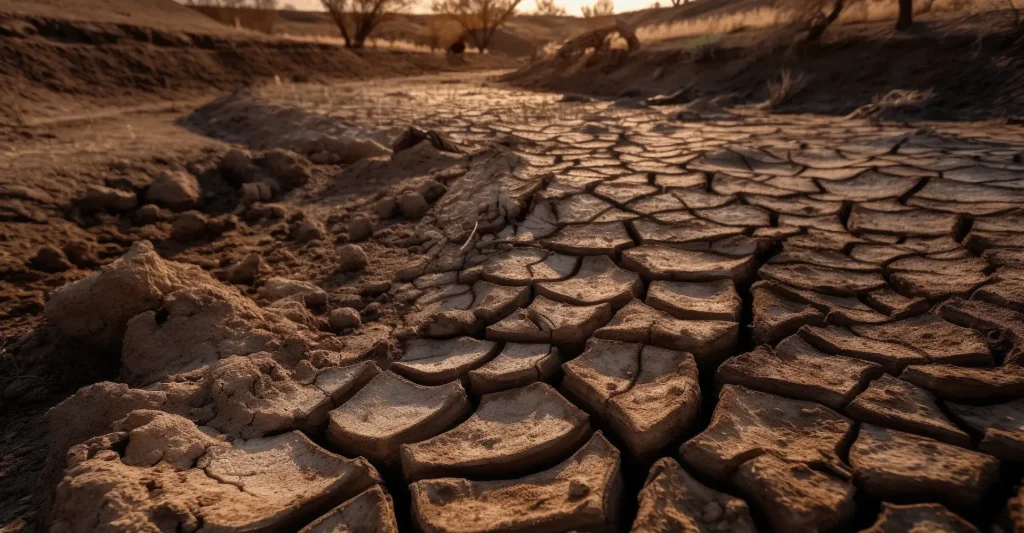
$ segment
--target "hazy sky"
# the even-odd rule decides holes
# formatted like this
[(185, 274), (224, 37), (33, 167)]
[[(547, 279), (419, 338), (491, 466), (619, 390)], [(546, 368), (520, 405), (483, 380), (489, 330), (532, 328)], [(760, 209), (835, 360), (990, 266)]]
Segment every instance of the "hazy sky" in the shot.
[[(616, 11), (631, 11), (649, 7), (656, 0), (615, 0)], [(566, 8), (568, 15), (580, 16), (580, 6), (593, 4), (595, 0), (555, 0), (558, 4)], [(281, 5), (289, 3), (301, 10), (322, 10), (320, 0), (280, 0)], [(533, 11), (535, 7), (534, 0), (524, 0), (517, 11), (527, 13)], [(417, 11), (424, 11), (429, 9), (429, 0), (420, 0), (421, 6)], [(663, 0), (664, 5), (670, 4), (670, 0)]]

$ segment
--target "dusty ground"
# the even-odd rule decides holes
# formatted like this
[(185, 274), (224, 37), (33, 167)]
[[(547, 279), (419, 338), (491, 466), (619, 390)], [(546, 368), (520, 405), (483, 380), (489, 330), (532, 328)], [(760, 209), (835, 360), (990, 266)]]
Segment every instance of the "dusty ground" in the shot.
[[(51, 523), (54, 531), (328, 530), (334, 525), (432, 531), (810, 531), (1003, 530), (1024, 527), (1018, 516), (1024, 384), (1019, 358), (1022, 301), (1020, 218), (1024, 139), (1019, 127), (993, 122), (882, 124), (817, 115), (772, 116), (741, 109), (704, 112), (678, 106), (645, 108), (634, 100), (579, 102), (502, 87), (489, 75), (445, 75), (375, 82), (262, 85), (194, 107), (12, 129), (5, 136), (0, 321), (4, 342), (4, 426), (1, 518), (11, 532)], [(356, 137), (389, 146), (411, 125), (443, 134), (389, 153)]]

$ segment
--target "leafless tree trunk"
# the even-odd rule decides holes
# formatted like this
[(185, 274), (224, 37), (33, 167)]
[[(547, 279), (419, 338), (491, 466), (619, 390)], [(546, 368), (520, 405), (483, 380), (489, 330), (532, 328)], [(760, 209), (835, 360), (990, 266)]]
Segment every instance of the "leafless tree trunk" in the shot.
[(826, 16), (818, 16), (811, 25), (807, 38), (808, 41), (818, 41), (827, 28), (836, 20), (841, 13), (844, 7), (844, 0), (835, 0), (832, 11)]
[(331, 16), (343, 37), (346, 47), (353, 48), (362, 48), (370, 35), (386, 18), (389, 14), (403, 10), (410, 4), (411, 0), (320, 0)]
[(899, 13), (896, 25), (896, 30), (903, 30), (909, 28), (913, 22), (913, 0), (899, 0)]
[(464, 29), (464, 34), (481, 53), (489, 48), (492, 39), (497, 30), (501, 26), (511, 17), (522, 0), (434, 0), (433, 9), (435, 13), (446, 15), (456, 21)]

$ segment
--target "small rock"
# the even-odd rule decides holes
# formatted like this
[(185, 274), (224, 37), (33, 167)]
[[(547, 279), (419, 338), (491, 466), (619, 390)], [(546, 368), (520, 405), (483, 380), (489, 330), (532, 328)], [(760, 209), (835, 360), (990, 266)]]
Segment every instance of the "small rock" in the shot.
[(282, 205), (274, 204), (256, 203), (251, 206), (246, 217), (252, 220), (257, 220), (265, 218), (270, 219), (284, 219), (287, 215), (287, 211)]
[(295, 240), (299, 242), (307, 242), (325, 239), (326, 231), (321, 223), (307, 219), (301, 223), (295, 232)]
[(178, 211), (186, 210), (196, 206), (200, 197), (200, 186), (195, 176), (181, 171), (174, 172), (166, 171), (156, 177), (146, 193), (146, 201)]
[(349, 238), (352, 242), (362, 242), (372, 237), (374, 228), (370, 219), (364, 215), (358, 214), (350, 219), (347, 225), (347, 230)]
[(341, 157), (332, 152), (324, 151), (320, 151), (312, 154), (309, 159), (313, 163), (319, 165), (337, 164), (341, 162)]
[(380, 295), (387, 292), (391, 289), (391, 283), (386, 280), (382, 280), (378, 281), (372, 281), (368, 282), (361, 288), (360, 293), (365, 296), (373, 296)]
[(342, 163), (348, 164), (357, 162), (363, 159), (386, 156), (390, 156), (392, 151), (371, 139), (349, 139), (345, 145), (343, 153), (336, 153)]
[(341, 331), (350, 328), (358, 328), (361, 324), (361, 317), (357, 310), (350, 307), (334, 308), (328, 316), (328, 322), (331, 328), (336, 331)]
[(244, 183), (251, 180), (255, 172), (250, 152), (244, 150), (233, 148), (227, 152), (222, 156), (219, 168), (221, 174), (231, 182), (236, 183)]
[(362, 271), (368, 265), (367, 257), (363, 249), (358, 245), (352, 244), (348, 244), (341, 247), (339, 251), (339, 271), (344, 272)]
[(93, 247), (88, 241), (73, 241), (64, 245), (63, 250), (69, 261), (80, 268), (89, 268), (94, 267), (100, 262)]
[(229, 268), (226, 272), (225, 276), (228, 281), (232, 283), (247, 284), (255, 280), (264, 264), (262, 256), (256, 253), (252, 253), (245, 257), (243, 260)]
[(232, 214), (222, 214), (208, 219), (206, 228), (207, 232), (213, 235), (218, 236), (226, 232), (237, 228), (238, 224), (238, 220), (236, 216)]
[(409, 219), (414, 220), (421, 218), (429, 211), (430, 206), (420, 193), (413, 191), (405, 191), (399, 198), (398, 205), (402, 215)]
[(432, 179), (429, 179), (422, 182), (417, 188), (418, 191), (428, 203), (434, 203), (443, 196), (447, 189), (444, 185)]
[(165, 211), (155, 204), (146, 204), (139, 208), (135, 214), (135, 222), (140, 225), (147, 225), (155, 223), (166, 220), (170, 217)]
[(127, 211), (135, 208), (138, 202), (136, 194), (133, 192), (102, 186), (90, 186), (86, 191), (84, 197), (80, 200), (80, 204), (83, 209), (87, 211)]
[(63, 251), (53, 246), (43, 246), (29, 262), (30, 266), (35, 269), (40, 271), (53, 273), (66, 271), (74, 267), (68, 260)]
[(306, 158), (294, 152), (283, 149), (274, 149), (264, 153), (257, 163), (279, 182), (284, 189), (290, 189), (304, 185), (312, 177), (311, 164)]
[(242, 183), (241, 190), (242, 195), (241, 202), (244, 206), (250, 206), (258, 202), (266, 202), (272, 200), (274, 195), (274, 188), (269, 181), (260, 181), (256, 182)]
[(398, 206), (394, 198), (386, 196), (379, 199), (375, 202), (374, 207), (376, 214), (382, 219), (388, 219), (394, 217), (397, 210)]
[(172, 238), (179, 241), (189, 241), (200, 237), (205, 233), (207, 226), (207, 217), (198, 211), (192, 210), (178, 214), (175, 218), (172, 229)]

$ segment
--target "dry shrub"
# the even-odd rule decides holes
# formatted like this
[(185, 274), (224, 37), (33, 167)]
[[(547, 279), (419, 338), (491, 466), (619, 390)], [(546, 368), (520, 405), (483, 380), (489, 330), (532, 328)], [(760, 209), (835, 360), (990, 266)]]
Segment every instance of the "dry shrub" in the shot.
[(459, 24), (463, 30), (462, 35), (467, 39), (482, 53), (487, 50), (494, 35), (499, 27), (503, 26), (506, 22), (515, 12), (522, 0), (434, 0), (432, 8), (435, 13), (445, 16)]
[[(834, 5), (834, 0), (778, 0), (774, 7), (763, 7), (719, 15), (679, 20), (668, 23), (643, 26), (637, 29), (637, 36), (644, 42), (651, 42), (733, 32), (743, 29), (757, 29), (795, 24), (807, 24), (817, 15), (829, 13)], [(894, 0), (848, 0), (836, 21), (843, 23), (895, 20), (898, 13), (898, 2)], [(992, 3), (1024, 5), (1024, 0), (917, 0), (915, 4), (915, 13), (976, 9), (993, 10)]]
[(593, 6), (581, 5), (581, 11), (584, 17), (588, 19), (592, 18), (612, 16), (614, 13), (614, 4), (613, 0), (597, 0)]
[(810, 78), (803, 73), (795, 73), (789, 69), (783, 69), (780, 73), (779, 80), (768, 80), (767, 85), (769, 93), (769, 99), (763, 103), (761, 107), (767, 109), (773, 109), (778, 107), (791, 100), (800, 93), (807, 88)]

